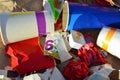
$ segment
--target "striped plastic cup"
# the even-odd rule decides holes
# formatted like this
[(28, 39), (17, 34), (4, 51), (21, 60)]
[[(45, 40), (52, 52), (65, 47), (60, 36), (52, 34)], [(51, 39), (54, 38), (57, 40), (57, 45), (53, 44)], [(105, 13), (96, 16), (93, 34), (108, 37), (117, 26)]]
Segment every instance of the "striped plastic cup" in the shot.
[(103, 27), (101, 30), (97, 39), (97, 45), (107, 51), (111, 54), (119, 58), (120, 58), (120, 29), (108, 27)]
[(54, 32), (54, 25), (53, 18), (51, 18), (50, 14), (46, 11), (42, 11), (40, 12), (18, 12), (6, 13), (0, 14), (1, 31), (3, 43), (6, 45), (6, 44), (15, 42), (31, 38), (39, 36), (46, 35), (46, 34)]

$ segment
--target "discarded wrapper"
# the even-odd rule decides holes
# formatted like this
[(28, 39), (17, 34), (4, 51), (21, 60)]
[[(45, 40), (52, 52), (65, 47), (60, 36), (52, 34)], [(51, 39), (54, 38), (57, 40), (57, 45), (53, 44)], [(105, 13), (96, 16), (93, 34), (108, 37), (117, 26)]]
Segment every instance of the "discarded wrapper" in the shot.
[(72, 57), (68, 52), (66, 46), (62, 37), (60, 33), (58, 32), (53, 33), (55, 34), (51, 34), (47, 35), (46, 39), (45, 48), (45, 55), (50, 55), (57, 59), (58, 59), (62, 62), (66, 62), (64, 61), (71, 59)]
[(6, 45), (5, 49), (7, 54), (8, 54), (11, 60), (10, 63), (11, 65), (9, 66), (13, 68), (12, 69), (17, 71), (19, 74), (23, 74), (36, 71), (44, 69), (53, 67), (55, 66), (55, 62), (53, 58), (48, 56), (45, 56), (43, 50), (43, 49), (39, 43), (38, 39), (40, 38), (36, 37), (34, 38), (25, 40), (14, 43), (13, 43)]

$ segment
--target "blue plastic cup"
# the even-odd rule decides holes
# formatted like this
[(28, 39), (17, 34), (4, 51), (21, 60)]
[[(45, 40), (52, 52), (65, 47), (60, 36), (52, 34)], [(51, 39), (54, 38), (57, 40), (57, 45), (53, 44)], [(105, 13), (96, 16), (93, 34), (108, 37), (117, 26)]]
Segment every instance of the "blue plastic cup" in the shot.
[[(83, 4), (75, 3), (67, 3), (66, 1), (67, 5), (65, 9), (63, 6), (63, 23), (64, 23), (63, 27), (67, 28), (64, 30), (78, 30), (82, 29), (95, 28), (103, 28), (101, 27), (106, 26), (117, 23), (120, 23), (120, 12), (118, 8), (105, 7), (97, 6)], [(65, 21), (64, 19), (68, 20), (66, 21), (66, 25), (64, 21)], [(67, 18), (64, 18), (65, 17)]]

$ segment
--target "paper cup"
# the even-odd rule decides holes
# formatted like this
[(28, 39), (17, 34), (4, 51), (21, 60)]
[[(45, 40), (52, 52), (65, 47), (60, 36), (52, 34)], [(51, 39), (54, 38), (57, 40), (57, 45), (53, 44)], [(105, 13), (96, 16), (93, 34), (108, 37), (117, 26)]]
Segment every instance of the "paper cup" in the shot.
[(66, 3), (69, 5), (65, 6), (65, 9), (63, 6), (63, 23), (62, 23), (66, 30), (78, 30), (82, 29), (95, 28), (101, 28), (105, 25), (111, 25), (109, 24), (119, 23), (120, 21), (120, 13), (119, 9), (115, 8), (102, 7), (96, 6), (92, 6), (84, 4), (74, 3), (68, 3), (70, 4)]
[(3, 14), (0, 15), (1, 17), (1, 31), (3, 43), (6, 45), (7, 44), (19, 41), (31, 38), (36, 37), (40, 35), (40, 36), (42, 35), (46, 35), (46, 34), (54, 32), (54, 24), (53, 20), (49, 14), (49, 13), (45, 11), (40, 11), (42, 12), (20, 12)]
[(107, 27), (103, 27), (101, 30), (97, 39), (97, 45), (107, 51), (111, 54), (119, 58), (120, 58), (120, 48), (119, 50), (120, 46), (120, 29), (113, 28)]

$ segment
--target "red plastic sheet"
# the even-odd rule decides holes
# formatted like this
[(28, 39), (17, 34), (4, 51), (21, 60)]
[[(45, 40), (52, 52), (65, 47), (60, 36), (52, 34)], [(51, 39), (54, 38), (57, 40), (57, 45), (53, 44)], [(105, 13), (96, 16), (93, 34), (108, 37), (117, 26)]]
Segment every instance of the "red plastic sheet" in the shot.
[(67, 65), (63, 71), (64, 76), (68, 79), (66, 80), (83, 80), (87, 75), (88, 77), (88, 68), (87, 64), (83, 62), (71, 61), (67, 64)]
[(94, 46), (94, 43), (90, 42), (88, 43), (82, 47), (82, 48), (78, 50), (78, 55), (81, 61), (86, 62), (86, 63), (89, 67), (95, 65), (103, 64), (107, 62), (107, 60), (106, 62), (103, 56), (102, 56), (100, 52), (97, 48), (97, 47)]
[(19, 74), (23, 74), (38, 70), (49, 68), (53, 67), (55, 66), (54, 59), (50, 57), (46, 56), (44, 56), (43, 50), (41, 46), (41, 45), (38, 44), (38, 37), (37, 37), (35, 38), (34, 38), (18, 42), (9, 44), (6, 46), (6, 51), (9, 56), (10, 54), (11, 60), (11, 66), (14, 70), (18, 71)]

